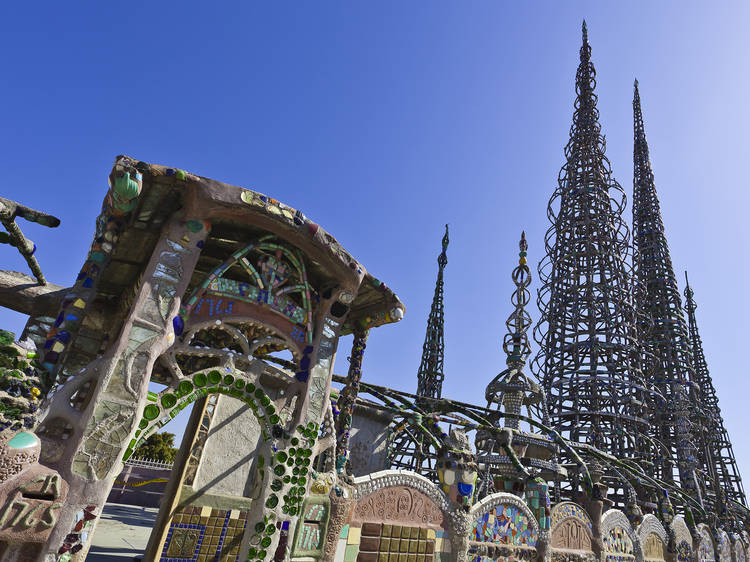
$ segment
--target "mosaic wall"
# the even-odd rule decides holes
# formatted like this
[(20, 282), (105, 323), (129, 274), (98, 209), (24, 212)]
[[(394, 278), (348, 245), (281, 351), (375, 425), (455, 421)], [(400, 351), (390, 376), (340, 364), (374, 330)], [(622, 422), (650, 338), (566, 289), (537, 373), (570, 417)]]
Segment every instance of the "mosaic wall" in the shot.
[(732, 562), (732, 552), (729, 537), (726, 532), (720, 530), (718, 534), (719, 538), (717, 547), (717, 551), (718, 559), (722, 562)]
[(651, 532), (643, 542), (643, 547), (644, 559), (648, 562), (659, 562), (665, 560), (665, 555), (666, 551), (665, 544), (659, 536)]
[(745, 562), (746, 558), (745, 547), (742, 542), (736, 534), (735, 536), (734, 549), (734, 562)]
[(677, 550), (677, 558), (678, 562), (688, 562), (692, 560), (693, 556), (692, 538), (689, 530), (682, 515), (675, 517), (670, 526), (675, 534), (675, 539)]
[(603, 543), (605, 554), (605, 560), (608, 562), (621, 562), (630, 561), (635, 559), (634, 545), (626, 529), (616, 524), (603, 538)]
[(223, 510), (207, 507), (189, 506), (179, 510), (172, 520), (159, 562), (239, 562), (239, 551), (246, 524), (247, 512), (236, 510)]
[(536, 558), (537, 531), (525, 513), (517, 506), (504, 504), (500, 504), (479, 516), (472, 528), (470, 536), (471, 544), (469, 549), (470, 559), (475, 562), (480, 562), (520, 560), (532, 560)]
[(588, 553), (592, 551), (592, 522), (581, 506), (570, 502), (565, 502), (555, 506), (551, 513), (551, 547), (556, 550), (567, 551), (579, 551)]
[(305, 500), (302, 510), (302, 515), (297, 526), (296, 535), (294, 543), (294, 556), (308, 556), (319, 557), (322, 553), (325, 543), (327, 526), (330, 515), (330, 501), (328, 496), (312, 496)]
[(480, 516), (474, 524), (471, 535), (471, 541), (485, 542), (525, 547), (535, 547), (538, 539), (536, 531), (529, 523), (528, 516), (517, 507), (510, 505), (499, 505)]
[(704, 525), (699, 525), (699, 539), (700, 541), (697, 556), (698, 562), (715, 562), (715, 556), (713, 547), (713, 543), (709, 529)]
[(361, 527), (345, 525), (340, 533), (334, 562), (446, 562), (450, 560), (451, 545), (447, 532), (423, 527), (377, 523), (363, 523)]

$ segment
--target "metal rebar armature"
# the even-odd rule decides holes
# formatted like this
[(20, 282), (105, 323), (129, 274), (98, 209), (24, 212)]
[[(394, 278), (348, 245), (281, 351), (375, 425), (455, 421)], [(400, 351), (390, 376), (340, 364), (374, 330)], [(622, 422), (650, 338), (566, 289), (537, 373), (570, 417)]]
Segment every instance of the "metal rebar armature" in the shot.
[[(540, 288), (537, 294), (541, 317), (535, 329), (535, 338), (541, 347), (532, 365), (546, 392), (551, 424), (565, 437), (574, 442), (591, 444), (616, 456), (648, 460), (653, 457), (647, 416), (649, 392), (642, 377), (629, 270), (626, 262), (629, 233), (622, 216), (625, 205), (625, 192), (612, 176), (610, 163), (605, 155), (605, 142), (598, 119), (595, 70), (590, 58), (591, 52), (585, 23), (576, 80), (576, 100), (570, 139), (565, 148), (566, 162), (559, 175), (558, 184), (548, 204), (548, 218), (552, 224), (545, 236), (546, 255), (539, 264)], [(610, 498), (623, 505), (626, 501), (626, 491), (617, 486)]]
[(54, 216), (31, 209), (16, 202), (0, 197), (0, 222), (5, 228), (8, 234), (0, 233), (0, 243), (7, 243), (16, 247), (26, 261), (34, 276), (40, 285), (46, 285), (46, 280), (35, 256), (36, 246), (33, 242), (25, 237), (15, 221), (16, 217), (21, 217), (31, 222), (35, 222), (41, 225), (54, 228), (60, 224), (60, 220)]
[[(647, 317), (640, 335), (643, 346), (643, 372), (647, 382), (657, 391), (652, 414), (652, 433), (668, 454), (661, 455), (655, 467), (658, 478), (672, 482), (678, 475), (681, 486), (700, 502), (703, 495), (696, 472), (698, 451), (695, 436), (697, 428), (693, 421), (701, 412), (692, 411), (690, 397), (691, 382), (694, 377), (690, 356), (690, 346), (678, 288), (667, 242), (651, 165), (645, 131), (637, 79), (634, 85), (633, 107), (634, 125), (633, 236), (635, 282), (639, 290), (635, 291), (638, 311)], [(676, 458), (677, 468), (672, 464)]]

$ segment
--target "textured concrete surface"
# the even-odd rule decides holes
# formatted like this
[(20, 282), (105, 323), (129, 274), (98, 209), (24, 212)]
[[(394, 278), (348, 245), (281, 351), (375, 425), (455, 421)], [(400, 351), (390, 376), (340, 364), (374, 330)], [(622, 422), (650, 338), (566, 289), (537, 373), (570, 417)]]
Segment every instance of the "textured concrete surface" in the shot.
[(157, 508), (108, 503), (103, 508), (102, 515), (96, 527), (91, 546), (86, 562), (128, 562), (141, 559), (158, 512)]
[(253, 478), (251, 474), (251, 470), (260, 437), (260, 427), (251, 409), (233, 397), (219, 396), (216, 411), (213, 418), (193, 487), (197, 491), (208, 494), (246, 497), (251, 495)]
[(350, 435), (350, 464), (355, 477), (363, 476), (387, 468), (387, 428), (392, 418), (370, 407), (355, 406)]

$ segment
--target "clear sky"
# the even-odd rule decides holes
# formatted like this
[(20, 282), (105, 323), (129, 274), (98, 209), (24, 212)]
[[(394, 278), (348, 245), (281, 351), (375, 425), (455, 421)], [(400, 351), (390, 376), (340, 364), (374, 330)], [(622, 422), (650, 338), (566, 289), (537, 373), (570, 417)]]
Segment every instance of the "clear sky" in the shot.
[[(632, 82), (639, 78), (646, 128), (673, 262), (682, 286), (682, 271), (689, 268), (707, 358), (738, 460), (750, 487), (747, 356), (749, 205), (746, 170), (750, 145), (750, 80), (748, 70), (750, 4), (743, 2), (326, 2), (226, 2), (78, 2), (6, 3), (0, 9), (2, 67), (0, 157), (0, 194), (61, 217), (62, 225), (54, 231), (30, 224), (20, 224), (39, 247), (37, 256), (50, 281), (72, 285), (89, 246), (114, 156), (124, 154), (264, 192), (298, 208), (329, 231), (376, 276), (395, 289), (408, 308), (402, 323), (373, 330), (364, 361), (364, 379), (414, 392), (426, 320), (433, 291), (443, 223), (451, 224), (445, 294), (446, 338), (445, 397), (482, 402), (486, 383), (505, 366), (501, 349), (520, 231), (526, 229), (533, 272), (542, 255), (547, 201), (555, 186), (572, 117), (581, 20), (586, 17), (598, 76), (599, 110), (615, 175), (632, 200)], [(12, 248), (1, 246), (0, 267), (28, 271)], [(0, 326), (19, 332), (25, 319), (0, 310)], [(342, 341), (336, 371), (346, 373), (349, 339)]]

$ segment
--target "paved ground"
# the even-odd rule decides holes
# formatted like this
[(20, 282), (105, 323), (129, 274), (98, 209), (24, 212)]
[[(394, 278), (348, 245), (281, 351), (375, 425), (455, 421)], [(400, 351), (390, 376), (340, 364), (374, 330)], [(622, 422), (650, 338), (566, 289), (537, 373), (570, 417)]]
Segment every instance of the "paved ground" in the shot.
[(92, 546), (85, 562), (131, 562), (140, 558), (144, 551), (158, 512), (158, 508), (153, 508), (110, 503), (106, 503), (103, 508), (102, 515), (97, 525), (92, 541)]

